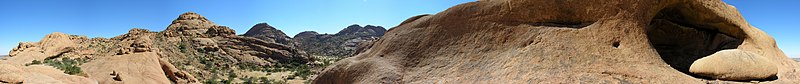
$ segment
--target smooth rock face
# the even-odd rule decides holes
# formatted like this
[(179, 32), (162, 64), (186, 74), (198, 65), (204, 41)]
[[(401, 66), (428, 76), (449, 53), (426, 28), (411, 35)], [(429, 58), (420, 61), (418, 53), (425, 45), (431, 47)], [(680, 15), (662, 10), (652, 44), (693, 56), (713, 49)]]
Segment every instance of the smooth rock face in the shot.
[[(159, 57), (156, 53), (150, 52), (145, 53), (138, 53), (107, 57), (99, 58), (85, 64), (81, 65), (81, 67), (85, 72), (89, 72), (89, 78), (95, 79), (101, 84), (169, 84), (170, 80), (165, 76), (159, 61)], [(116, 76), (117, 74), (121, 80), (117, 80), (113, 79), (115, 77), (108, 75), (114, 72)]]
[(771, 60), (764, 57), (760, 55), (753, 53), (734, 49), (732, 50), (723, 50), (715, 53), (709, 56), (701, 58), (696, 61), (691, 65), (690, 72), (697, 74), (702, 76), (709, 77), (716, 79), (727, 80), (749, 80), (766, 79), (772, 76), (775, 76), (778, 72), (778, 67)]
[[(541, 83), (545, 84), (558, 83), (576, 84), (580, 83), (655, 84), (667, 83), (682, 84), (699, 84), (710, 83), (707, 79), (692, 76), (687, 67), (695, 60), (723, 49), (736, 49), (754, 53), (772, 61), (777, 68), (777, 79), (754, 81), (761, 83), (792, 84), (800, 84), (800, 65), (787, 57), (776, 47), (774, 39), (762, 31), (748, 24), (735, 8), (718, 0), (642, 0), (638, 1), (620, 0), (481, 0), (455, 6), (434, 15), (423, 15), (412, 17), (390, 30), (370, 48), (353, 57), (344, 59), (328, 67), (312, 83), (337, 83), (342, 84), (361, 83), (366, 84), (389, 83), (451, 83), (455, 84), (470, 83), (507, 83), (514, 84)], [(683, 43), (669, 43), (669, 39), (688, 39)], [(679, 38), (675, 36), (690, 36), (703, 38)], [(738, 82), (719, 80), (723, 83)], [(677, 44), (691, 44), (685, 47)], [(684, 59), (681, 55), (691, 55)], [(667, 52), (673, 55), (660, 55)]]
[(27, 66), (12, 65), (8, 64), (0, 63), (0, 83), (6, 83), (17, 84), (21, 83), (42, 84), (97, 84), (97, 80), (95, 80), (79, 76), (71, 75), (63, 73), (62, 71), (50, 66), (35, 65)]

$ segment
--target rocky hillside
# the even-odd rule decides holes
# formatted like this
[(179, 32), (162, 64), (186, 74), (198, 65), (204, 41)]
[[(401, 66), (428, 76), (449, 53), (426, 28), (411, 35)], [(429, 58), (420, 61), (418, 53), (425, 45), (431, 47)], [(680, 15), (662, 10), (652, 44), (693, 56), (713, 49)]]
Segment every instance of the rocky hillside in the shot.
[[(0, 83), (48, 83), (87, 84), (98, 83), (102, 84), (119, 83), (137, 84), (202, 83), (251, 83), (255, 82), (268, 83), (283, 83), (287, 82), (302, 83), (302, 80), (309, 78), (315, 72), (309, 68), (318, 67), (314, 58), (302, 51), (280, 40), (262, 40), (263, 38), (255, 38), (235, 35), (235, 31), (225, 26), (219, 26), (201, 15), (191, 12), (182, 14), (168, 26), (166, 30), (155, 32), (143, 29), (132, 29), (126, 34), (110, 38), (88, 38), (84, 36), (70, 35), (56, 32), (48, 35), (39, 42), (29, 42), (21, 43), (11, 51), (9, 56), (0, 60), (0, 79)], [(250, 31), (261, 31), (262, 26), (257, 25)], [(254, 36), (271, 36), (269, 35), (262, 35), (254, 34)], [(268, 37), (273, 39), (280, 37)]]
[(681, 84), (732, 83), (753, 83), (796, 84), (800, 83), (800, 65), (782, 53), (771, 36), (747, 23), (734, 7), (717, 0), (643, 0), (639, 1), (619, 0), (479, 0), (458, 5), (433, 15), (421, 15), (410, 18), (388, 31), (383, 38), (377, 41), (362, 53), (342, 60), (328, 67), (315, 79), (313, 83), (334, 83), (341, 84), (362, 83), (366, 84), (389, 83), (443, 83), (447, 84), (478, 83), (542, 83), (546, 84), (559, 83), (574, 84), (578, 83), (651, 84), (672, 83)]
[(320, 34), (316, 32), (312, 31), (308, 31), (302, 32), (294, 36), (293, 40), (298, 43), (298, 48), (302, 49), (309, 53), (309, 54), (325, 56), (330, 56), (345, 57), (352, 56), (356, 50), (359, 44), (364, 43), (369, 43), (378, 39), (382, 37), (386, 31), (386, 29), (380, 26), (374, 26), (370, 25), (362, 26), (355, 24), (347, 27), (335, 34)]
[(260, 23), (253, 26), (253, 27), (244, 34), (241, 36), (253, 37), (267, 41), (278, 43), (280, 43), (286, 45), (294, 46), (295, 42), (283, 32), (271, 26), (266, 23)]

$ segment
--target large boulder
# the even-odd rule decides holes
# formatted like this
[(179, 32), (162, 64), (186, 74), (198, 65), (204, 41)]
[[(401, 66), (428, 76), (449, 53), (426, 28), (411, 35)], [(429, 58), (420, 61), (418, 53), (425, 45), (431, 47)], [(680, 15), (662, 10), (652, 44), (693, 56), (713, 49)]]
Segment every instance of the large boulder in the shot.
[(120, 47), (116, 50), (116, 55), (120, 55), (127, 54), (143, 52), (151, 52), (156, 48), (152, 48), (153, 44), (153, 38), (151, 37), (155, 36), (155, 33), (145, 29), (133, 28), (135, 29), (131, 29), (127, 34), (125, 34), (110, 39), (115, 40), (119, 41), (115, 44)]
[(768, 59), (760, 55), (750, 52), (733, 49), (734, 50), (723, 50), (715, 53), (709, 56), (701, 58), (696, 61), (691, 65), (690, 72), (695, 73), (695, 74), (716, 79), (729, 80), (748, 80), (767, 79), (770, 77), (775, 76), (778, 72), (778, 68), (775, 63)]
[(225, 26), (213, 26), (215, 27), (211, 27), (206, 33), (207, 37), (224, 36), (234, 36), (235, 34), (235, 30), (229, 28)]
[(86, 72), (88, 72), (89, 78), (91, 78), (99, 81), (100, 84), (168, 84), (172, 82), (167, 78), (159, 60), (159, 55), (150, 51), (145, 53), (138, 53), (128, 54), (116, 56), (111, 56), (98, 58), (79, 66)]
[(688, 72), (692, 62), (721, 50), (730, 49), (752, 52), (765, 58), (777, 66), (777, 78), (746, 81), (764, 83), (793, 84), (800, 83), (800, 65), (785, 56), (775, 44), (775, 40), (764, 32), (748, 24), (734, 7), (717, 0), (650, 0), (638, 1), (616, 0), (482, 0), (458, 5), (433, 15), (423, 15), (412, 17), (390, 30), (370, 48), (356, 56), (344, 59), (328, 67), (314, 79), (314, 83), (443, 83), (636, 83), (667, 83), (688, 84), (740, 82), (734, 81), (707, 79)]

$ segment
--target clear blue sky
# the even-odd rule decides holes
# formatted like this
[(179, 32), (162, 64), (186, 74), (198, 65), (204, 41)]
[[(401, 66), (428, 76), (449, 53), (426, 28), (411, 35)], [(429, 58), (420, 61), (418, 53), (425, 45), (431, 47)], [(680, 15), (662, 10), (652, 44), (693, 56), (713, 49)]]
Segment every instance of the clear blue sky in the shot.
[[(78, 35), (85, 35), (91, 37), (104, 37), (108, 38), (126, 33), (130, 28), (142, 28), (157, 31), (164, 30), (179, 14), (190, 11), (199, 13), (219, 25), (229, 26), (241, 34), (257, 23), (266, 22), (275, 27), (282, 30), (291, 36), (303, 31), (317, 31), (323, 33), (334, 33), (351, 24), (372, 25), (377, 25), (389, 28), (395, 26), (402, 21), (410, 17), (421, 14), (433, 14), (460, 3), (469, 2), (475, 0), (238, 0), (234, 1), (230, 0), (1, 0), (0, 5), (0, 30), (0, 54), (7, 54), (10, 49), (17, 46), (19, 42), (35, 42), (40, 40), (43, 36), (52, 32), (61, 32)], [(751, 24), (765, 31), (776, 38), (779, 46), (789, 57), (800, 57), (800, 49), (797, 29), (792, 25), (800, 23), (799, 13), (800, 5), (800, 0), (723, 0), (737, 7), (740, 11)]]
[(303, 31), (316, 31), (322, 33), (335, 33), (352, 24), (383, 26), (387, 28), (395, 26), (407, 18), (421, 14), (433, 14), (458, 4), (475, 0), (0, 0), (0, 30), (0, 54), (7, 54), (10, 49), (17, 46), (19, 42), (34, 42), (38, 41), (47, 34), (54, 32), (61, 32), (69, 34), (108, 38), (126, 33), (132, 28), (142, 28), (154, 31), (162, 31), (179, 15), (188, 11), (199, 13), (219, 25), (227, 26), (236, 30), (238, 34), (242, 34), (257, 23), (266, 22), (292, 36)]

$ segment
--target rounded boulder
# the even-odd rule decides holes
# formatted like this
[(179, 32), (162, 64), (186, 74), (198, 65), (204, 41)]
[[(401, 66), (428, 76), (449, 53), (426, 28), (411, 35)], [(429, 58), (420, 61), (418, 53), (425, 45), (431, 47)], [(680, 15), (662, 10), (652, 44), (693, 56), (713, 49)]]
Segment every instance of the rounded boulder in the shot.
[(719, 51), (713, 54), (706, 57), (701, 58), (693, 62), (690, 68), (690, 72), (698, 75), (715, 79), (726, 80), (752, 80), (767, 79), (776, 75), (778, 71), (778, 67), (770, 60), (760, 55), (746, 51), (735, 49), (731, 49), (729, 50), (725, 50)]

